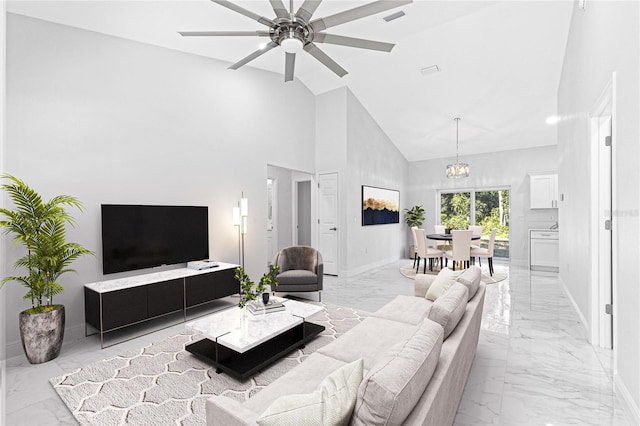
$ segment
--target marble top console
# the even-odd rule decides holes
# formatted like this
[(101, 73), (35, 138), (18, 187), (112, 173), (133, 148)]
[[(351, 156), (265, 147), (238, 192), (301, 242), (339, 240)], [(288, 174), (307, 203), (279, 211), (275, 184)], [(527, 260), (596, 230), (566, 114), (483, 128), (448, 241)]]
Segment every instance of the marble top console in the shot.
[(234, 269), (239, 265), (219, 262), (217, 267), (199, 270), (183, 268), (159, 272), (155, 272), (139, 275), (97, 282), (85, 284), (85, 287), (99, 293), (103, 293), (130, 288), (176, 279), (200, 275), (228, 269)]

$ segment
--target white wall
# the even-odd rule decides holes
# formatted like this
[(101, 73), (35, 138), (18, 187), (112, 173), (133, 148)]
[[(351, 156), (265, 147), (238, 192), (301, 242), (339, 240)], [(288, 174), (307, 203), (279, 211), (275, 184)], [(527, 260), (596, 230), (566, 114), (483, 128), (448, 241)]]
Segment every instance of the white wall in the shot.
[[(6, 81), (5, 77), (6, 53), (6, 2), (2, 0), (0, 2), (0, 174), (5, 173), (5, 158), (4, 154), (5, 138), (5, 95)], [(0, 327), (0, 424), (5, 424), (6, 411), (6, 328), (3, 323)], [(5, 240), (0, 238), (0, 272), (4, 277), (5, 249)], [(6, 314), (6, 291), (0, 290), (0, 318), (5, 318)], [(5, 208), (4, 197), (0, 197), (0, 207)]]
[[(438, 221), (436, 208), (439, 190), (451, 190), (477, 188), (509, 187), (511, 191), (510, 208), (510, 253), (512, 264), (528, 264), (529, 249), (528, 244), (528, 229), (533, 228), (548, 228), (557, 221), (557, 209), (530, 210), (529, 205), (529, 174), (541, 171), (557, 171), (557, 154), (556, 145), (544, 147), (476, 155), (464, 155), (460, 160), (470, 164), (470, 177), (463, 179), (447, 179), (445, 173), (445, 166), (456, 159), (441, 159), (409, 163), (409, 195), (408, 206), (422, 205), (425, 210), (426, 221), (423, 225), (424, 229), (431, 230)], [(407, 231), (406, 244), (413, 244)], [(565, 232), (561, 229), (560, 234), (562, 239)]]
[(347, 173), (340, 186), (343, 209), (347, 223), (347, 232), (342, 234), (343, 251), (346, 255), (346, 265), (341, 265), (346, 275), (351, 275), (369, 270), (373, 266), (381, 265), (400, 258), (404, 255), (405, 249), (403, 230), (406, 226), (401, 218), (400, 223), (369, 226), (362, 226), (362, 203), (361, 186), (365, 185), (400, 191), (400, 212), (406, 205), (406, 186), (409, 163), (387, 136), (352, 92), (347, 90), (346, 96), (347, 108)]
[(560, 118), (558, 140), (560, 193), (565, 193), (565, 201), (560, 203), (561, 255), (560, 276), (584, 316), (590, 318), (590, 282), (588, 256), (591, 240), (588, 233), (589, 218), (585, 211), (590, 204), (589, 171), (588, 116), (615, 70), (617, 77), (614, 126), (614, 181), (616, 181), (613, 226), (617, 241), (614, 273), (617, 277), (613, 303), (616, 326), (614, 373), (616, 389), (629, 405), (637, 423), (640, 423), (640, 337), (638, 333), (640, 326), (640, 293), (637, 276), (637, 266), (640, 260), (640, 250), (638, 243), (640, 236), (639, 216), (640, 204), (638, 163), (640, 159), (640, 88), (640, 34), (639, 30), (640, 12), (639, 2), (597, 2), (587, 2), (585, 11), (576, 7), (573, 14), (558, 97), (558, 107)]
[(401, 208), (405, 206), (404, 195), (407, 176), (408, 162), (386, 135), (358, 100), (347, 88), (343, 87), (317, 96), (316, 105), (316, 169), (318, 173), (329, 172), (338, 172), (339, 248), (339, 276), (349, 276), (357, 274), (401, 257), (404, 249), (403, 223), (362, 227), (361, 222), (361, 185), (366, 185), (398, 190), (401, 194)]
[[(315, 98), (298, 80), (284, 85), (281, 75), (248, 68), (229, 72), (226, 63), (12, 14), (8, 14), (6, 171), (23, 179), (47, 198), (63, 193), (77, 196), (86, 206), (85, 214), (76, 214), (78, 227), (68, 232), (69, 239), (95, 251), (97, 258), (85, 258), (74, 264), (79, 273), (64, 276), (65, 293), (54, 300), (67, 306), (67, 341), (84, 334), (83, 284), (127, 274), (102, 276), (101, 267), (100, 203), (174, 204), (208, 205), (210, 217), (210, 257), (231, 262), (237, 261), (237, 235), (231, 219), (232, 210), (243, 191), (250, 203), (249, 232), (246, 237), (246, 264), (249, 274), (259, 276), (264, 272), (267, 252), (265, 232), (266, 228), (266, 191), (267, 163), (274, 163), (299, 170), (314, 170)], [(8, 356), (21, 353), (17, 324), (18, 312), (29, 306), (22, 301), (23, 288), (13, 282), (5, 288), (10, 305), (5, 317)], [(281, 113), (268, 114), (275, 100), (295, 99), (296, 106), (284, 118)], [(20, 253), (9, 249), (2, 267), (4, 277)], [(270, 137), (284, 132), (295, 134), (295, 138)]]

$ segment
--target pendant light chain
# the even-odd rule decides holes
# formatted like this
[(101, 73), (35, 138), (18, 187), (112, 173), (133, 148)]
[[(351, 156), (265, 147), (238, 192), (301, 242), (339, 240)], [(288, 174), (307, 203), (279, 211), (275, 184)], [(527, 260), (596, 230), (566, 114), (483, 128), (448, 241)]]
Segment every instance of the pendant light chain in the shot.
[(459, 118), (455, 118), (456, 122), (456, 163), (459, 163), (459, 124), (460, 118), (458, 117)]

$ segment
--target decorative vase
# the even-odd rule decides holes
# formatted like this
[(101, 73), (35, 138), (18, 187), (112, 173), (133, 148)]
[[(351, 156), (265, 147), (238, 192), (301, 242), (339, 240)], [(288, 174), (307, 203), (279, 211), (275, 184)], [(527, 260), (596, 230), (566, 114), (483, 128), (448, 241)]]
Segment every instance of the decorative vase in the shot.
[(59, 355), (63, 341), (65, 324), (65, 309), (63, 305), (57, 305), (59, 308), (49, 312), (36, 314), (27, 314), (25, 310), (19, 314), (19, 326), (22, 344), (26, 356), (31, 364), (37, 364), (46, 362), (56, 358)]
[(268, 304), (270, 295), (269, 292), (266, 292), (262, 293), (262, 300), (264, 305), (266, 305)]
[(445, 230), (445, 234), (451, 234), (451, 228), (446, 228)]

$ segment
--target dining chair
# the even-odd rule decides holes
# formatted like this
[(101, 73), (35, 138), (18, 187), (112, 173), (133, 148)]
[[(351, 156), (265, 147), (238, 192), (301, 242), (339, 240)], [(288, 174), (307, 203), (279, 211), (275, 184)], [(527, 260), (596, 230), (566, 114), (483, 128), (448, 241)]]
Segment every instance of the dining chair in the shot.
[[(482, 235), (483, 230), (484, 226), (469, 226), (468, 229), (473, 231), (473, 236), (477, 236), (481, 237)], [(471, 244), (471, 248), (480, 248), (480, 240), (472, 240)]]
[[(447, 242), (434, 242), (434, 247), (442, 251), (444, 251), (449, 248)], [(445, 229), (447, 228), (443, 225), (434, 225), (434, 233), (437, 234), (445, 234)]]
[(429, 260), (429, 270), (433, 272), (433, 267), (434, 259), (439, 259), (442, 255), (442, 251), (428, 246), (427, 245), (426, 235), (424, 229), (415, 229), (415, 233), (417, 242), (417, 248), (418, 262), (416, 270), (416, 274), (418, 272), (420, 264), (420, 258), (424, 259), (424, 266), (423, 273), (426, 273), (427, 259)]
[(416, 267), (416, 263), (418, 260), (418, 255), (417, 251), (418, 245), (418, 241), (416, 233), (417, 227), (412, 227), (411, 229), (414, 243), (413, 248), (414, 253), (413, 254), (414, 262), (413, 267), (415, 268)]
[(463, 269), (469, 268), (470, 260), (470, 252), (471, 238), (474, 232), (470, 230), (452, 230), (452, 246), (451, 250), (446, 250), (445, 255), (447, 260), (449, 259), (453, 260), (453, 271), (456, 267), (456, 262), (463, 262)]
[(485, 256), (488, 260), (490, 275), (492, 276), (494, 271), (493, 266), (493, 260), (495, 240), (497, 228), (493, 228), (490, 235), (489, 241), (488, 248), (472, 248), (470, 251), (470, 256), (473, 258), (478, 257), (479, 261), (479, 265), (481, 266), (480, 258)]

